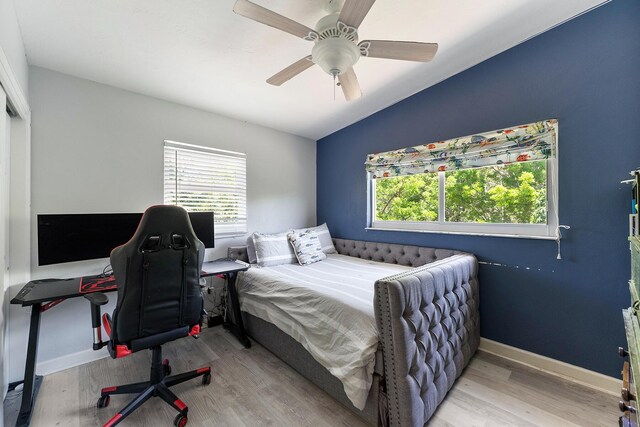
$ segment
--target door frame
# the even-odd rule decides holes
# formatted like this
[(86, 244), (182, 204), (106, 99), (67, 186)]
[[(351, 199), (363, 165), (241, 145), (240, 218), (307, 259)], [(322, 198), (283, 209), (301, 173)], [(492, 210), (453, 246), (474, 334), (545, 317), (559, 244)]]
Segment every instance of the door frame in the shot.
[[(0, 351), (3, 355), (0, 357), (1, 395), (3, 401), (6, 394), (11, 372), (11, 365), (17, 361), (9, 358), (13, 351), (8, 351), (18, 343), (12, 345), (12, 330), (16, 336), (14, 340), (19, 342), (24, 341), (22, 337), (17, 336), (21, 325), (12, 325), (12, 314), (8, 302), (11, 298), (11, 293), (20, 288), (19, 283), (24, 284), (30, 280), (31, 272), (30, 255), (31, 229), (30, 224), (32, 220), (30, 207), (31, 195), (30, 177), (31, 165), (31, 137), (30, 133), (31, 125), (31, 113), (27, 98), (11, 68), (10, 62), (0, 46), (0, 85), (6, 95), (6, 103), (11, 111), (10, 157), (7, 161), (10, 166), (9, 207), (6, 212), (9, 218), (8, 249), (8, 257), (11, 261), (11, 268), (15, 265), (19, 266), (20, 274), (1, 272), (3, 279), (9, 278), (0, 289), (5, 303), (0, 305), (3, 315), (3, 324), (0, 323), (3, 333), (4, 343), (0, 341)], [(22, 191), (21, 197), (16, 200), (13, 196)], [(5, 117), (6, 105), (0, 113)], [(0, 406), (0, 415), (4, 412)], [(23, 225), (17, 226), (21, 221)], [(18, 185), (17, 189), (14, 184)]]

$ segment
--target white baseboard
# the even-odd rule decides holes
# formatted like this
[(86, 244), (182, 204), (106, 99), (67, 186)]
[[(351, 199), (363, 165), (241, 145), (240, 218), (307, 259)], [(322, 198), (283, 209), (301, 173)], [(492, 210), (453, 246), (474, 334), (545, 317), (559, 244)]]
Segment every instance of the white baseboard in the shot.
[(534, 353), (494, 341), (489, 339), (481, 338), (480, 341), (479, 350), (505, 358), (551, 374), (570, 380), (601, 391), (619, 396), (622, 384), (620, 378), (612, 377)]
[(106, 349), (98, 351), (94, 351), (91, 349), (81, 351), (37, 363), (36, 372), (39, 375), (47, 375), (84, 364), (107, 357), (110, 357)]

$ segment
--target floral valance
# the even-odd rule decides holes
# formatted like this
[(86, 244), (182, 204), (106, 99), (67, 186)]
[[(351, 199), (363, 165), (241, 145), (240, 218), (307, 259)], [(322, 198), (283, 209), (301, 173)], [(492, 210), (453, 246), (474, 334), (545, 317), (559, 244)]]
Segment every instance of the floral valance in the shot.
[(552, 119), (489, 132), (380, 153), (368, 155), (365, 164), (367, 172), (373, 173), (373, 178), (378, 178), (481, 167), (554, 158), (556, 154), (557, 120)]

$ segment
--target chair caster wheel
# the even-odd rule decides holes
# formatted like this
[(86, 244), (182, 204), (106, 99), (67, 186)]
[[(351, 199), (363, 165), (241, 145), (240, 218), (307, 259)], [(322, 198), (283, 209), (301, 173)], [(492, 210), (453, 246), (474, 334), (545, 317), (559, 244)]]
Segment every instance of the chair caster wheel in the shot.
[(110, 401), (110, 397), (109, 395), (105, 395), (100, 397), (97, 402), (97, 408), (101, 409), (109, 406)]
[(210, 373), (206, 373), (205, 375), (204, 373), (202, 380), (202, 384), (206, 386), (210, 384), (211, 382), (211, 375)]
[(183, 427), (187, 425), (188, 420), (187, 416), (182, 414), (178, 414), (174, 420), (174, 425), (177, 427)]
[(172, 370), (168, 359), (164, 359), (162, 363), (163, 363), (163, 368), (164, 376), (168, 376), (171, 375)]

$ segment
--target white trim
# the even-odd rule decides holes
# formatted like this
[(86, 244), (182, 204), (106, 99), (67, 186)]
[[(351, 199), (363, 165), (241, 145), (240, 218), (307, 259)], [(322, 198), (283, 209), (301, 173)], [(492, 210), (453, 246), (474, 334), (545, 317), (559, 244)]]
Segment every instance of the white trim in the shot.
[(109, 357), (109, 355), (106, 349), (95, 351), (91, 349), (87, 349), (79, 352), (69, 354), (37, 363), (36, 372), (39, 375), (47, 375), (94, 361)]
[(6, 93), (8, 101), (17, 115), (24, 120), (28, 120), (31, 114), (28, 102), (11, 68), (7, 57), (2, 48), (0, 46), (0, 81)]
[(246, 153), (237, 152), (210, 147), (186, 143), (170, 140), (164, 140), (164, 146), (180, 150), (185, 150), (199, 152), (211, 152), (223, 155), (227, 155), (235, 157), (245, 158), (247, 157)]
[(443, 234), (457, 235), (474, 236), (497, 237), (542, 240), (549, 240), (553, 241), (557, 240), (556, 236), (539, 236), (519, 234), (494, 233), (484, 232), (443, 231), (433, 230), (424, 230), (403, 228), (381, 227), (365, 227), (365, 231), (382, 231), (405, 232), (420, 233)]
[(605, 375), (544, 356), (484, 338), (480, 338), (479, 350), (546, 372), (601, 391), (610, 394), (619, 396), (621, 391), (622, 383), (621, 379)]
[[(375, 216), (376, 212), (376, 191), (375, 187), (376, 181), (371, 173), (367, 173), (367, 179), (370, 184), (369, 189), (369, 208), (371, 212), (368, 230), (401, 231), (469, 235), (555, 240), (559, 240), (557, 199), (558, 189), (557, 149), (558, 145), (556, 141), (556, 158), (546, 160), (546, 187), (547, 209), (547, 221), (543, 224), (512, 224), (447, 222), (444, 214), (446, 201), (445, 192), (445, 172), (438, 172), (438, 221), (403, 221), (377, 220)], [(556, 124), (556, 138), (558, 128)]]
[(433, 232), (448, 233), (489, 235), (531, 238), (550, 238), (555, 240), (556, 236), (556, 227), (545, 224), (473, 223), (428, 221), (396, 221), (385, 220), (381, 221), (374, 221), (370, 228), (378, 229)]
[(438, 223), (445, 224), (446, 216), (446, 177), (444, 172), (439, 172), (438, 175)]
[(215, 239), (216, 240), (231, 239), (245, 236), (248, 234), (245, 232), (231, 232), (229, 233), (224, 233), (216, 234)]

